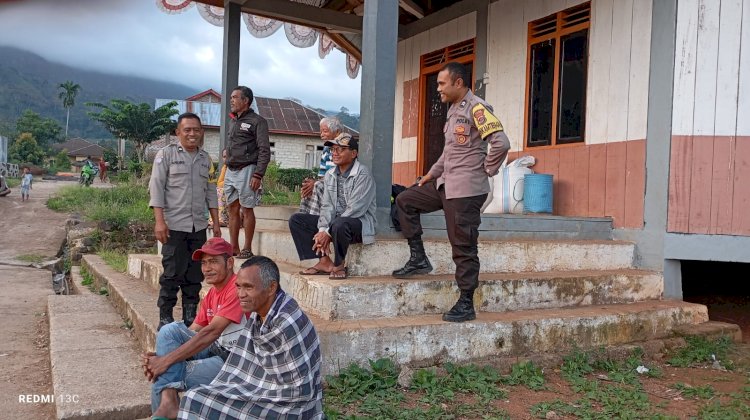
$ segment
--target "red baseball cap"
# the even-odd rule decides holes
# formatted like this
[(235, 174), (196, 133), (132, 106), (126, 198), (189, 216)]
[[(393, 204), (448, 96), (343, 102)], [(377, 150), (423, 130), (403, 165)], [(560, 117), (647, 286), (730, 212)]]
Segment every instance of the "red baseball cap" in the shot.
[(232, 257), (233, 253), (233, 249), (231, 244), (226, 241), (222, 238), (214, 237), (209, 238), (203, 246), (192, 254), (192, 258), (195, 262), (202, 258), (203, 254), (212, 255), (212, 256), (226, 254)]

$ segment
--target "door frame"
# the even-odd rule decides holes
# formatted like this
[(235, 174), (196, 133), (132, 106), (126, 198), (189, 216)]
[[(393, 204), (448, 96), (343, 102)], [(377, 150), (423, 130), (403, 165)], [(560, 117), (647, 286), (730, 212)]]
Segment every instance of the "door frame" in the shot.
[[(416, 164), (417, 176), (423, 176), (430, 168), (424, 168), (425, 164), (425, 122), (426, 118), (425, 111), (427, 89), (426, 80), (428, 75), (439, 72), (444, 65), (449, 62), (444, 60), (437, 64), (425, 66), (424, 61), (425, 56), (434, 55), (437, 51), (425, 54), (420, 57), (420, 68), (418, 100), (418, 127)], [(475, 78), (473, 77), (475, 57), (476, 37), (473, 41), (472, 53), (457, 58), (453, 58), (449, 61), (462, 64), (472, 63), (471, 88), (473, 92)], [(452, 46), (441, 49), (442, 50), (448, 51)]]

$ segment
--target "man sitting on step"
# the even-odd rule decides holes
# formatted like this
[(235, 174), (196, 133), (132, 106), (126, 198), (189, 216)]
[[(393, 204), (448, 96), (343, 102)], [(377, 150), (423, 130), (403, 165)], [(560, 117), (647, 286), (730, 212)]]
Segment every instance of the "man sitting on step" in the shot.
[(237, 294), (243, 310), (252, 314), (219, 374), (211, 383), (187, 391), (181, 401), (178, 419), (323, 419), (322, 401), (321, 364), (320, 342), (314, 326), (295, 300), (281, 289), (278, 266), (268, 257), (254, 256), (243, 263), (236, 280)]
[[(324, 144), (330, 148), (335, 167), (326, 172), (323, 182), (324, 188), (321, 204), (320, 215), (296, 213), (289, 220), (289, 226), (300, 260), (319, 258), (319, 262), (314, 266), (302, 271), (301, 274), (314, 275), (327, 275), (332, 279), (345, 279), (348, 275), (345, 265), (345, 258), (350, 243), (372, 244), (375, 239), (375, 229), (376, 189), (374, 179), (369, 169), (358, 161), (358, 140), (343, 132), (333, 140)], [(335, 257), (334, 261), (328, 256), (330, 243), (333, 243)]]
[(212, 286), (201, 303), (197, 316), (189, 328), (182, 322), (173, 322), (162, 327), (157, 334), (156, 343), (156, 352), (142, 354), (144, 372), (147, 378), (152, 381), (152, 410), (155, 418), (175, 418), (179, 407), (178, 391), (183, 391), (211, 382), (221, 369), (231, 348), (235, 344), (248, 317), (243, 311), (236, 293), (233, 252), (232, 245), (221, 238), (210, 238), (202, 247), (193, 253), (192, 259), (200, 262), (203, 275), (206, 283)]

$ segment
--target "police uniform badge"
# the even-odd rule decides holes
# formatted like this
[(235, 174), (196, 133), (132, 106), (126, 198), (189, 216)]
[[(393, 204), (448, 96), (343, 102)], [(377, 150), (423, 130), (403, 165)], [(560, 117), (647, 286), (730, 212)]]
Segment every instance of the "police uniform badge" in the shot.
[(460, 145), (462, 145), (466, 143), (468, 139), (468, 136), (462, 134), (460, 135), (456, 135), (456, 142)]
[(472, 109), (472, 116), (482, 139), (486, 139), (491, 134), (499, 131), (503, 131), (503, 127), (499, 120), (481, 103), (476, 105)]
[(461, 109), (465, 108), (466, 104), (467, 104), (467, 100), (465, 98), (464, 101), (463, 99), (459, 105), (460, 110)]

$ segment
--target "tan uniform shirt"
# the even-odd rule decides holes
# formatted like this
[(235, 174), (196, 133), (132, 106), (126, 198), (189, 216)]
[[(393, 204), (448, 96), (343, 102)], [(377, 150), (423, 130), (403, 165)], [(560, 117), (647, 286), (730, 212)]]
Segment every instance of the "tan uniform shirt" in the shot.
[[(462, 100), (450, 107), (444, 129), (445, 145), (440, 157), (428, 173), (436, 179), (438, 189), (443, 184), (447, 199), (477, 196), (490, 192), (489, 178), (497, 173), (510, 148), (509, 140), (500, 122), (492, 113), (492, 107), (469, 90)], [(491, 148), (488, 156), (483, 143), (486, 139)]]
[(153, 166), (149, 187), (150, 199), (149, 206), (163, 208), (165, 220), (169, 229), (184, 232), (198, 231), (207, 228), (208, 224), (206, 213), (206, 208), (218, 208), (216, 181), (213, 176), (212, 161), (208, 153), (199, 148), (193, 156), (178, 144), (171, 144), (159, 150), (156, 155)]

